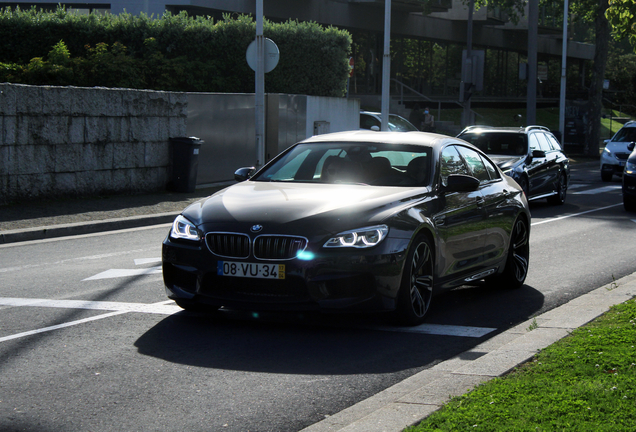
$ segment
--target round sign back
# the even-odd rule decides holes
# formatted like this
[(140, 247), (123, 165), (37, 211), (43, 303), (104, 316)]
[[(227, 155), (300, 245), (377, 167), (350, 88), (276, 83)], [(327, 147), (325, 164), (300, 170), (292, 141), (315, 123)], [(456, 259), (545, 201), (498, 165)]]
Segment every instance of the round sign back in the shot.
[[(280, 54), (277, 46), (270, 38), (264, 38), (264, 72), (267, 73), (274, 69), (278, 63)], [(246, 59), (251, 69), (256, 71), (257, 57), (257, 46), (256, 39), (249, 44), (246, 53)]]

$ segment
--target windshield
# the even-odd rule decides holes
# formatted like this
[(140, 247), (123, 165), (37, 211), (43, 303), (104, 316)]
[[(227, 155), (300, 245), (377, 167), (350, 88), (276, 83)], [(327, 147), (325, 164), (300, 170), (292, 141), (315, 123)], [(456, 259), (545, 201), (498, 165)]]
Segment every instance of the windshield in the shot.
[(405, 119), (399, 116), (395, 115), (389, 115), (389, 130), (394, 131), (406, 132), (409, 131), (419, 131), (414, 126)]
[(458, 137), (474, 145), (487, 154), (492, 155), (522, 156), (528, 153), (527, 139), (526, 135), (517, 133), (467, 133)]
[(618, 131), (614, 136), (611, 141), (614, 142), (636, 142), (636, 127), (624, 127)]
[(250, 180), (254, 181), (304, 183), (352, 183), (385, 186), (424, 186), (429, 184), (430, 172), (430, 148), (422, 146), (375, 143), (335, 143), (305, 143), (296, 145)]

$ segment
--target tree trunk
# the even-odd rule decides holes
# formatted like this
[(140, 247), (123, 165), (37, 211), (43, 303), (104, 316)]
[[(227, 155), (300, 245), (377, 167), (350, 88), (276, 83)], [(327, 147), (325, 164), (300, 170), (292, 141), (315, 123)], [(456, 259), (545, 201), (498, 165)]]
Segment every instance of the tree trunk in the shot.
[(596, 36), (595, 37), (595, 53), (592, 74), (592, 80), (589, 91), (589, 108), (587, 114), (587, 119), (585, 139), (585, 155), (597, 158), (599, 157), (599, 152), (600, 132), (602, 109), (603, 85), (605, 74), (605, 69), (608, 55), (610, 32), (610, 28), (605, 13), (608, 8), (608, 0), (599, 0), (598, 12), (596, 16), (595, 23)]

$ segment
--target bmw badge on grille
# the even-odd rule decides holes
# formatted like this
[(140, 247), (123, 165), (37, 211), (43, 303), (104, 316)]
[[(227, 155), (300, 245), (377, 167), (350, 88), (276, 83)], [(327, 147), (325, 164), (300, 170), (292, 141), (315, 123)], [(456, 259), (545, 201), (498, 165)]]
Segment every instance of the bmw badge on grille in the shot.
[(253, 233), (260, 232), (263, 228), (263, 226), (259, 224), (256, 224), (251, 227), (251, 232), (255, 232)]

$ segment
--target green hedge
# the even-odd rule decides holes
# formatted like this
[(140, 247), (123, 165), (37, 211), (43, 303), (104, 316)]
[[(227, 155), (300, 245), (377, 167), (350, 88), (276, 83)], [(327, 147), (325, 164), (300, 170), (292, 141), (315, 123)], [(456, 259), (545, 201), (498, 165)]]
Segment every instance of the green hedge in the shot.
[[(53, 12), (4, 8), (0, 13), (0, 81), (45, 85), (67, 85), (141, 88), (176, 91), (227, 92), (254, 92), (254, 74), (245, 60), (246, 49), (255, 37), (255, 22), (250, 16), (242, 16), (232, 19), (228, 16), (216, 23), (209, 17), (189, 17), (185, 12), (175, 15), (166, 12), (159, 20), (143, 15), (77, 15), (60, 8)], [(279, 66), (266, 75), (266, 92), (326, 96), (343, 96), (349, 71), (348, 62), (352, 38), (346, 31), (311, 23), (293, 21), (274, 23), (264, 20), (264, 34), (278, 45), (280, 52)]]

